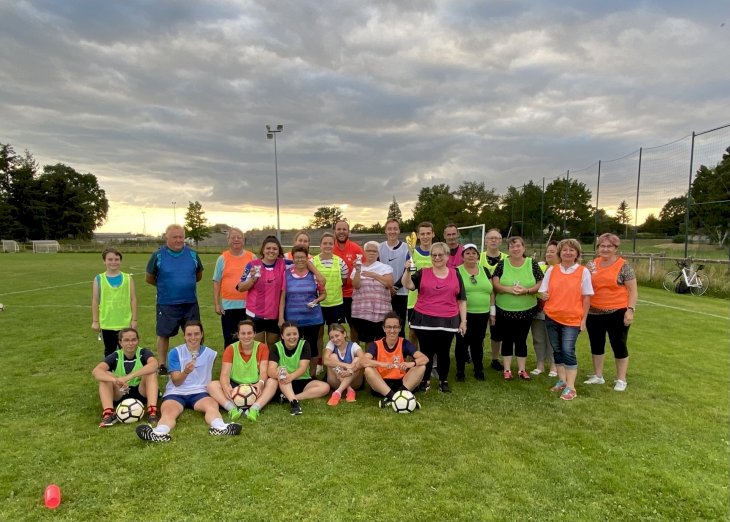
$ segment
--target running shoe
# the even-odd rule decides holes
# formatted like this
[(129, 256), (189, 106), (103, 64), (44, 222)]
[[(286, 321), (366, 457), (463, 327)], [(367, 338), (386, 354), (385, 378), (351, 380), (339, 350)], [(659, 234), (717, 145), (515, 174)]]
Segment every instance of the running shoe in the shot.
[(388, 408), (391, 407), (392, 402), (393, 401), (389, 400), (386, 396), (378, 401), (378, 407), (382, 409)]
[(349, 403), (356, 402), (356, 391), (352, 388), (348, 388), (347, 393), (346, 391), (346, 396), (345, 400)]
[(511, 370), (504, 370), (503, 372), (503, 376), (504, 380), (512, 380), (513, 378), (513, 376)]
[(330, 398), (327, 402), (328, 407), (329, 406), (337, 406), (339, 403), (341, 399), (341, 393), (337, 391), (333, 392)]
[(497, 359), (492, 359), (491, 364), (491, 368), (497, 371), (502, 371), (505, 369), (504, 368), (501, 362)]
[(617, 379), (616, 381), (615, 379), (614, 391), (618, 391), (621, 392), (625, 391), (627, 386), (627, 382), (623, 380)]
[(561, 399), (567, 401), (573, 400), (576, 396), (577, 394), (575, 390), (571, 388), (566, 387), (562, 392), (560, 396)]
[(605, 380), (602, 376), (594, 375), (590, 375), (587, 380), (584, 381), (584, 384), (605, 384)]
[(302, 409), (298, 400), (295, 400), (291, 402), (290, 414), (293, 416), (297, 416), (302, 414), (303, 413)]
[(228, 417), (233, 421), (235, 421), (239, 419), (243, 413), (242, 409), (238, 407), (235, 407), (228, 412)]
[(252, 421), (256, 421), (259, 414), (259, 410), (255, 408), (250, 408), (250, 409), (246, 411), (245, 415), (247, 419)]
[(439, 391), (443, 393), (451, 393), (451, 390), (447, 381), (442, 381), (440, 382), (439, 383)]
[(117, 418), (114, 412), (109, 413), (108, 411), (107, 414), (103, 416), (103, 417), (99, 425), (100, 428), (106, 428), (110, 427), (116, 423), (117, 422)]
[(239, 435), (242, 429), (242, 425), (235, 423), (228, 423), (225, 428), (221, 429), (216, 429), (211, 426), (209, 429), (209, 434), (215, 436), (234, 436)]
[(138, 437), (142, 440), (149, 442), (167, 442), (171, 441), (171, 436), (168, 434), (161, 434), (155, 433), (152, 427), (148, 425), (138, 425), (135, 431)]
[(524, 370), (520, 370), (518, 373), (519, 378), (523, 380), (531, 380), (531, 378), (529, 374)]
[(563, 380), (558, 380), (550, 389), (550, 391), (555, 392), (561, 391), (559, 392), (561, 392), (566, 389), (566, 384)]

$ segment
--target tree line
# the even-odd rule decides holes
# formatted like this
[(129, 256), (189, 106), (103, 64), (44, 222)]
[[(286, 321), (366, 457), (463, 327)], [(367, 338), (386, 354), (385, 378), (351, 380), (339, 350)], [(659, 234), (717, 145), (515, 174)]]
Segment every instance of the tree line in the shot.
[(19, 156), (10, 144), (0, 144), (0, 236), (4, 239), (23, 241), (46, 239), (89, 239), (96, 228), (104, 223), (109, 209), (109, 204), (104, 190), (100, 188), (96, 176), (90, 173), (82, 174), (66, 164), (45, 165), (40, 172), (37, 162), (29, 151)]
[[(631, 207), (626, 200), (616, 202), (615, 212), (611, 215), (603, 208), (597, 208), (591, 204), (593, 194), (586, 184), (576, 180), (562, 178), (554, 180), (543, 189), (532, 181), (520, 187), (511, 186), (502, 194), (486, 186), (485, 182), (465, 181), (454, 190), (446, 183), (421, 188), (411, 219), (404, 219), (394, 195), (385, 220), (370, 226), (357, 223), (350, 226), (353, 232), (383, 233), (385, 221), (393, 216), (401, 222), (402, 231), (413, 231), (419, 222), (431, 221), (439, 232), (450, 222), (465, 226), (481, 223), (537, 242), (550, 233), (557, 238), (570, 236), (579, 238), (585, 243), (593, 243), (596, 234), (609, 232), (626, 237), (633, 231)], [(688, 199), (687, 194), (670, 198), (657, 216), (650, 214), (642, 224), (637, 227), (637, 231), (655, 235), (674, 236), (695, 233), (707, 235), (720, 246), (724, 246), (730, 232), (730, 146), (716, 167), (700, 166), (694, 177), (689, 194), (689, 229), (684, 225)], [(339, 206), (318, 207), (308, 228), (330, 228), (344, 216)]]

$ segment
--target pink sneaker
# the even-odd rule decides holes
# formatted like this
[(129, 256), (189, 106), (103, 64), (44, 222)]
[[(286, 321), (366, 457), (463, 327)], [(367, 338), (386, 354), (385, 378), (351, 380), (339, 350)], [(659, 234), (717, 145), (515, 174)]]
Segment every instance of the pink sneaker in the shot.
[(337, 391), (333, 392), (330, 398), (327, 403), (330, 406), (337, 406), (339, 403), (341, 399), (341, 393)]
[(511, 370), (504, 370), (503, 372), (503, 376), (504, 380), (512, 380), (513, 378)]
[(563, 391), (560, 396), (561, 399), (567, 401), (573, 400), (577, 395), (576, 391), (574, 389), (566, 387)]
[(524, 370), (522, 370), (518, 372), (520, 379), (525, 380), (531, 380), (531, 378), (529, 374)]
[(348, 388), (347, 392), (346, 393), (346, 402), (350, 403), (352, 402), (356, 402), (356, 391), (352, 388)]

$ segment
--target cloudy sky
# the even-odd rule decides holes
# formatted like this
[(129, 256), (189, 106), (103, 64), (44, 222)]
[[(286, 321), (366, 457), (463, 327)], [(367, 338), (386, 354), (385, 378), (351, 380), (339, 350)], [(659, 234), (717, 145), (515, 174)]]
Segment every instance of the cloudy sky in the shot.
[[(636, 185), (634, 151), (671, 142), (692, 133), (730, 123), (730, 78), (726, 61), (730, 47), (730, 4), (725, 0), (635, 2), (445, 0), (441, 1), (196, 1), (0, 0), (0, 142), (31, 151), (41, 164), (60, 162), (97, 175), (112, 207), (104, 231), (160, 232), (173, 218), (173, 200), (180, 222), (188, 200), (200, 200), (211, 222), (226, 222), (247, 229), (276, 223), (273, 142), (265, 138), (265, 123), (285, 125), (277, 140), (282, 227), (303, 227), (318, 206), (340, 205), (352, 223), (383, 221), (394, 194), (407, 218), (421, 187), (444, 182), (455, 188), (463, 181), (482, 181), (501, 192), (510, 185), (559, 176), (569, 168), (593, 180), (596, 162), (629, 155), (627, 160), (606, 164), (606, 182), (629, 195)], [(684, 177), (668, 183), (656, 200), (682, 192), (688, 166), (685, 138), (660, 159)], [(708, 145), (715, 155), (730, 143), (727, 132)]]

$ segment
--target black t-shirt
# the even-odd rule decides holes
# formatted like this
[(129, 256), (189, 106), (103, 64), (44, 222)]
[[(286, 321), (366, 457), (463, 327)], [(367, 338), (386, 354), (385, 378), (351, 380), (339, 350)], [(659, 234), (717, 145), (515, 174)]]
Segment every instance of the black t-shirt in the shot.
[[(304, 341), (300, 357), (300, 362), (303, 360), (311, 360), (311, 351), (310, 344), (306, 341)], [(279, 362), (279, 353), (278, 348), (275, 344), (274, 347), (269, 350), (269, 362)], [(284, 349), (285, 355), (288, 357), (292, 357), (296, 351), (296, 347), (291, 350), (287, 349), (286, 345), (282, 342)]]
[[(114, 351), (103, 360), (108, 366), (111, 372), (114, 373), (117, 367), (118, 360), (117, 355), (118, 351)], [(134, 356), (129, 360), (125, 355), (124, 360), (124, 371), (125, 375), (132, 372), (135, 364), (136, 359)], [(143, 366), (147, 364), (147, 360), (151, 357), (154, 357), (153, 353), (148, 349), (142, 347), (140, 355), (141, 361)]]

